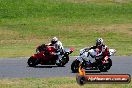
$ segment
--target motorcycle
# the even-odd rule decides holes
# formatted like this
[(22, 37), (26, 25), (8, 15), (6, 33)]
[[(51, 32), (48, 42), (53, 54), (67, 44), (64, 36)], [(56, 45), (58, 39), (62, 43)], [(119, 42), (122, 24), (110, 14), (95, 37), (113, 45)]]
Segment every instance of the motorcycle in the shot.
[[(74, 73), (78, 72), (79, 68), (79, 67), (90, 70), (100, 70), (100, 72), (105, 72), (111, 68), (112, 64), (112, 61), (109, 57), (105, 63), (103, 62), (105, 61), (102, 55), (102, 52), (99, 53), (98, 54), (96, 49), (87, 50), (89, 51), (85, 52), (84, 52), (82, 48), (80, 51), (80, 56), (77, 57), (76, 60), (73, 61), (71, 65), (71, 69), (73, 73)], [(109, 49), (110, 56), (113, 56), (115, 54), (116, 50), (114, 49)]]
[[(55, 50), (56, 51), (54, 47), (52, 46), (50, 46), (43, 44), (39, 46), (38, 46), (36, 50), (37, 53), (32, 55), (28, 60), (27, 62), (29, 66), (30, 67), (34, 67), (39, 64), (44, 65), (51, 65), (64, 66), (67, 62), (68, 64), (69, 58), (69, 54), (70, 54), (75, 50), (72, 48), (66, 48), (63, 50), (64, 51), (60, 53), (61, 57), (61, 58), (60, 60), (58, 56), (58, 55), (55, 54)], [(59, 62), (60, 63), (55, 62), (59, 59)]]

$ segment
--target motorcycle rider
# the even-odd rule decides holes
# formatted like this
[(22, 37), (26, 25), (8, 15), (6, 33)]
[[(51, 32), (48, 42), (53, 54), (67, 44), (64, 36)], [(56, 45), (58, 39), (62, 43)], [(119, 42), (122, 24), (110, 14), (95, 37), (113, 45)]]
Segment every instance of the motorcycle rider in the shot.
[(96, 43), (96, 45), (91, 47), (90, 49), (98, 49), (98, 52), (101, 52), (103, 57), (101, 58), (105, 58), (104, 59), (103, 63), (107, 62), (108, 59), (110, 55), (109, 50), (109, 49), (105, 44), (104, 46), (103, 39), (101, 38), (97, 38)]
[(63, 48), (64, 49), (62, 44), (61, 41), (59, 41), (57, 37), (53, 37), (51, 40), (51, 41), (52, 42), (47, 45), (52, 46), (56, 49), (55, 55), (59, 56), (58, 57), (57, 61), (56, 62), (56, 63), (60, 63), (59, 62), (61, 59), (61, 53), (63, 52)]
[[(97, 38), (96, 41), (96, 45), (89, 48), (84, 48), (83, 50), (84, 52), (88, 51), (92, 49), (96, 49), (97, 52), (101, 54), (97, 55), (99, 56), (99, 55), (103, 56), (101, 57), (104, 58), (103, 64), (104, 63), (106, 63), (108, 58), (109, 58), (110, 54), (109, 53), (109, 49), (105, 44), (104, 46), (103, 39), (101, 38)], [(96, 57), (97, 57), (97, 56), (93, 56), (93, 58)]]

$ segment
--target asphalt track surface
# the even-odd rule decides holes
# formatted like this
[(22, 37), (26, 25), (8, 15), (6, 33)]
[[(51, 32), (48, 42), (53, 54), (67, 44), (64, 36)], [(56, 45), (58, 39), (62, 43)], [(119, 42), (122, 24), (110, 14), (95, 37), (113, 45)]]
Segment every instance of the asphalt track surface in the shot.
[[(71, 68), (70, 70), (71, 63), (77, 58), (73, 57), (70, 57), (70, 61), (65, 65), (65, 67), (49, 66), (44, 66), (40, 65), (35, 67), (28, 67), (27, 63), (27, 59), (29, 58), (3, 58), (5, 59), (0, 58), (0, 78), (30, 78), (28, 77), (37, 78), (54, 77), (71, 77), (76, 75), (76, 73), (72, 73)], [(111, 58), (113, 62), (113, 64), (111, 68), (108, 72), (100, 72), (97, 70), (88, 71), (88, 73), (101, 74), (128, 74), (132, 75), (132, 57), (128, 56), (113, 56), (115, 57), (111, 57)]]

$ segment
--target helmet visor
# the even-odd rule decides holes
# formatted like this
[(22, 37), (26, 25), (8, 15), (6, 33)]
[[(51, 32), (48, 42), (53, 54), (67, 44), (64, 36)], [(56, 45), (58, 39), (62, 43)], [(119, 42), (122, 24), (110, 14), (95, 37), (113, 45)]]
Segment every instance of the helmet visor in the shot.
[(52, 44), (55, 44), (57, 42), (55, 41), (51, 41)]
[(103, 44), (101, 42), (97, 42), (96, 44), (97, 46), (101, 46)]

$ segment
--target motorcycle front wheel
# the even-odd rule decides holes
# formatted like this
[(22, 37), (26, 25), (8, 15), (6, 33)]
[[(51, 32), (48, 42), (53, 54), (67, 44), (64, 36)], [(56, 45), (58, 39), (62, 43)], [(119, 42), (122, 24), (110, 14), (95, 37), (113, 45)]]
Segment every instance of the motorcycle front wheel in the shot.
[(73, 61), (71, 65), (71, 69), (73, 73), (77, 73), (79, 69), (79, 63), (81, 63), (77, 60)]
[(103, 64), (101, 63), (98, 67), (101, 72), (105, 72), (109, 70), (111, 68), (112, 64), (112, 60), (110, 59), (108, 59), (108, 63)]
[(55, 64), (58, 65), (56, 66), (63, 67), (67, 62), (68, 64), (69, 58), (68, 56), (63, 56), (61, 60), (58, 61), (60, 62)]
[(36, 59), (35, 59), (31, 57), (29, 58), (27, 64), (28, 62), (29, 67), (34, 67), (38, 64), (36, 64)]

